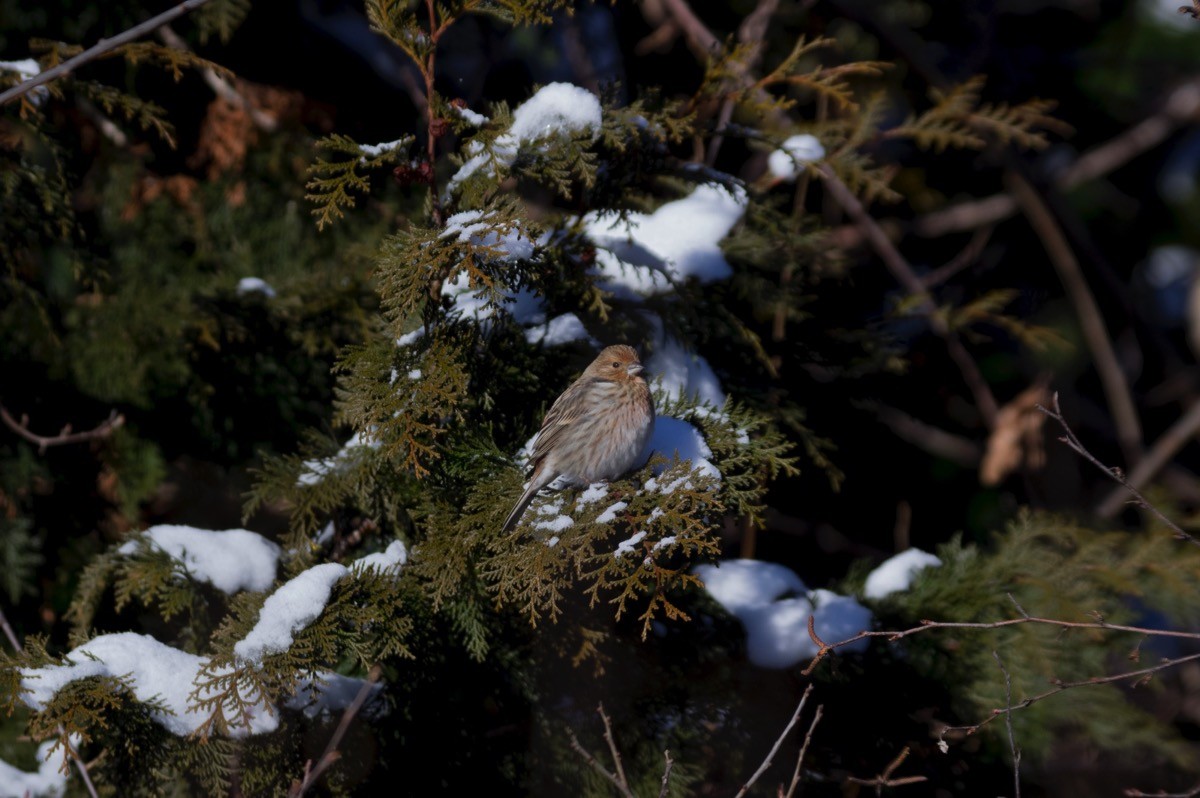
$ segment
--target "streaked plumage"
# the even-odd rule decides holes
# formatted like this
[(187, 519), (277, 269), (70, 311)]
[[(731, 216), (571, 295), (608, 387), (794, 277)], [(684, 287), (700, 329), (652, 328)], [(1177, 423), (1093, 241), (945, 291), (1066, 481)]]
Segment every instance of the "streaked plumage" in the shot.
[(554, 403), (546, 415), (529, 460), (529, 481), (523, 494), (502, 527), (508, 532), (519, 520), (537, 492), (560, 477), (572, 484), (580, 486), (615, 479), (635, 466), (653, 431), (655, 414), (651, 395), (646, 382), (640, 375), (643, 368), (634, 349), (623, 344), (605, 348), (582, 374)]

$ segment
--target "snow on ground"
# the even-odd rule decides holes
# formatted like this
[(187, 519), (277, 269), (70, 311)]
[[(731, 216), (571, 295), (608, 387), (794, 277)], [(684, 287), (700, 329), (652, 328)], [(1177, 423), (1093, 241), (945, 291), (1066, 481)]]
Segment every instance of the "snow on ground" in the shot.
[(602, 110), (599, 100), (585, 89), (565, 83), (552, 83), (542, 88), (514, 111), (512, 124), (508, 131), (496, 138), (488, 149), (478, 142), (471, 142), (466, 149), (470, 156), (448, 183), (445, 196), (449, 197), (460, 184), (481, 169), (487, 167), (490, 175), (494, 165), (509, 167), (514, 162), (521, 145), (557, 136), (590, 133), (592, 141), (598, 136), (602, 120)]
[(232, 594), (245, 590), (260, 592), (268, 590), (274, 582), (281, 549), (278, 545), (255, 533), (242, 529), (214, 531), (176, 525), (157, 525), (149, 528), (136, 537), (124, 543), (118, 550), (119, 554), (134, 555), (144, 546), (161, 550), (180, 563), (190, 578), (208, 583), (227, 594)]
[(868, 599), (881, 599), (893, 593), (909, 589), (916, 575), (925, 568), (942, 566), (942, 561), (935, 555), (913, 548), (900, 553), (883, 562), (868, 575), (864, 587), (863, 596)]
[(255, 277), (244, 277), (239, 280), (236, 289), (236, 295), (241, 296), (256, 293), (271, 298), (276, 297), (276, 292), (271, 285), (261, 278)]
[(773, 176), (779, 179), (789, 181), (795, 180), (803, 168), (803, 164), (819, 160), (825, 157), (825, 149), (817, 138), (809, 134), (798, 134), (786, 139), (780, 148), (773, 151), (768, 158), (768, 169)]
[[(713, 598), (742, 623), (747, 634), (747, 653), (751, 662), (760, 667), (777, 669), (788, 668), (816, 655), (818, 648), (808, 634), (807, 623), (811, 615), (818, 636), (828, 642), (840, 641), (870, 628), (871, 612), (851, 598), (824, 590), (810, 591), (793, 571), (779, 564), (752, 560), (727, 560), (718, 566), (702, 565), (693, 569)], [(863, 640), (837, 650), (863, 651), (868, 643)]]
[(65, 790), (68, 774), (61, 769), (63, 752), (61, 748), (56, 752), (50, 751), (54, 746), (54, 741), (47, 741), (40, 745), (37, 752), (38, 770), (34, 772), (21, 771), (0, 759), (0, 798), (55, 798), (62, 795)]
[[(197, 679), (211, 660), (173, 648), (145, 634), (119, 633), (98, 636), (65, 655), (68, 664), (22, 669), (22, 701), (36, 711), (43, 711), (59, 690), (77, 679), (106, 676), (124, 680), (140, 702), (158, 701), (165, 709), (152, 711), (155, 721), (178, 736), (195, 732), (210, 716), (190, 708), (189, 695), (195, 690)], [(407, 550), (401, 541), (393, 541), (384, 552), (364, 556), (348, 567), (334, 562), (317, 565), (292, 578), (265, 600), (254, 629), (233, 647), (242, 664), (259, 664), (266, 655), (287, 651), (297, 634), (323, 613), (335, 583), (346, 576), (357, 576), (368, 569), (396, 572), (407, 562)], [(285, 706), (311, 714), (345, 709), (364, 681), (323, 672), (315, 682), (304, 681)], [(195, 537), (198, 531), (185, 527), (153, 527), (146, 536), (168, 550), (176, 549), (200, 562), (213, 563), (185, 545), (197, 539), (206, 541), (200, 548), (211, 545), (215, 538)], [(230, 730), (236, 736), (271, 732), (279, 725), (274, 707), (249, 695), (248, 725)], [(263, 543), (246, 536), (236, 535), (221, 539), (233, 558), (246, 551), (249, 558), (262, 557)], [(127, 554), (134, 552), (137, 541), (130, 541), (120, 551)], [(212, 537), (225, 533), (209, 532)]]

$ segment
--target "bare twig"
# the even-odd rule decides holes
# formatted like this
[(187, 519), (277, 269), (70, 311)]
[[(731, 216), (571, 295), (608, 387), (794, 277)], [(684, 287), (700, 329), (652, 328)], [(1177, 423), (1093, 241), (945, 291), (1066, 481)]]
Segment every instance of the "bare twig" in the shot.
[(1006, 698), (1005, 713), (1007, 731), (1013, 763), (1014, 789), (1014, 798), (1020, 798), (1020, 770), (1021, 752), (1016, 743), (1012, 719), (1012, 686), (1011, 677), (998, 652), (994, 650), (993, 655), (1005, 679)]
[(162, 26), (206, 4), (210, 0), (185, 0), (166, 11), (109, 39), (104, 39), (81, 53), (27, 80), (0, 93), (0, 106), (26, 94), (35, 88), (67, 74), (100, 56), (153, 31)]
[(597, 761), (595, 757), (581, 745), (573, 730), (568, 727), (566, 731), (570, 739), (571, 748), (584, 759), (585, 763), (598, 773), (602, 775), (615, 786), (624, 798), (635, 798), (628, 785), (614, 773), (609, 771)]
[(1052, 398), (1052, 410), (1038, 405), (1039, 410), (1058, 422), (1066, 434), (1059, 439), (1119, 484), (1132, 495), (1140, 506), (1150, 511), (1175, 533), (1176, 538), (1200, 546), (1200, 540), (1185, 531), (1161, 512), (1158, 508), (1148, 501), (1126, 477), (1120, 469), (1107, 467), (1086, 449), (1073, 432), (1063, 416), (1056, 391)]
[(1140, 461), (1143, 449), (1142, 428), (1128, 384), (1117, 357), (1100, 311), (1074, 254), (1064, 234), (1040, 195), (1023, 177), (1011, 172), (1009, 184), (1013, 194), (1041, 241), (1065, 288), (1078, 317), (1084, 338), (1093, 357), (1116, 427), (1118, 441), (1128, 464), (1132, 468)]
[(847, 780), (848, 782), (865, 786), (874, 787), (877, 795), (881, 795), (884, 788), (891, 788), (926, 782), (927, 778), (923, 776), (915, 776), (894, 778), (893, 774), (909, 755), (910, 749), (906, 746), (889, 764), (880, 774), (869, 780), (851, 776)]
[(828, 192), (860, 229), (872, 247), (896, 280), (919, 302), (919, 310), (927, 316), (931, 328), (944, 342), (951, 357), (955, 362), (974, 398), (976, 405), (988, 429), (994, 426), (999, 407), (995, 398), (973, 359), (943, 318), (938, 313), (933, 298), (917, 273), (899, 252), (885, 232), (828, 164), (821, 164), (818, 169)]
[(813, 689), (813, 685), (811, 683), (806, 689), (788, 723), (773, 745), (763, 762), (735, 796), (735, 798), (743, 798), (753, 785), (762, 775), (768, 769), (784, 740), (798, 721), (807, 700)]
[(288, 792), (288, 798), (300, 798), (313, 786), (323, 773), (340, 759), (341, 754), (338, 749), (350, 725), (365, 703), (382, 674), (382, 666), (377, 663), (370, 670), (366, 680), (350, 705), (344, 712), (340, 721), (320, 758), (315, 764), (310, 759), (305, 765), (304, 779), (293, 782)]
[(619, 752), (615, 742), (610, 720), (606, 713), (602, 702), (597, 706), (597, 711), (601, 718), (604, 728), (604, 737), (608, 745), (615, 769), (615, 773), (622, 784), (628, 789), (628, 783)]
[(802, 773), (802, 764), (812, 739), (817, 726), (823, 715), (823, 705), (819, 705), (816, 710), (814, 717), (806, 734), (798, 756), (792, 779), (784, 798), (792, 798), (793, 795), (800, 781)]
[(674, 761), (671, 757), (669, 750), (664, 750), (665, 765), (660, 788), (659, 798), (667, 798), (669, 787), (669, 781)]
[(1008, 716), (1015, 712), (1070, 689), (1114, 683), (1136, 678), (1135, 685), (1143, 682), (1156, 672), (1166, 670), (1187, 662), (1200, 660), (1200, 653), (1175, 658), (1165, 659), (1156, 665), (1145, 668), (1070, 682), (1059, 680), (1052, 680), (1053, 688), (1005, 707), (993, 709), (988, 717), (976, 724), (956, 727), (946, 727), (941, 732), (942, 737), (951, 732), (958, 732), (971, 735), (1000, 716)]
[(0, 421), (18, 436), (39, 447), (39, 453), (44, 453), (47, 447), (71, 444), (106, 438), (125, 424), (125, 417), (114, 410), (106, 420), (92, 430), (76, 433), (72, 432), (69, 424), (58, 435), (46, 436), (35, 434), (28, 429), (28, 418), (24, 416), (20, 421), (15, 420), (5, 407), (0, 403)]
[[(1195, 437), (1200, 428), (1200, 401), (1197, 401), (1158, 439), (1128, 475), (1127, 479), (1130, 485), (1139, 489), (1152, 479), (1181, 448)], [(1097, 514), (1103, 518), (1112, 518), (1126, 502), (1125, 489), (1117, 488), (1097, 507)]]
[(23, 647), (8, 621), (2, 607), (0, 609), (0, 629), (2, 629), (5, 636), (10, 645), (16, 653), (20, 653)]

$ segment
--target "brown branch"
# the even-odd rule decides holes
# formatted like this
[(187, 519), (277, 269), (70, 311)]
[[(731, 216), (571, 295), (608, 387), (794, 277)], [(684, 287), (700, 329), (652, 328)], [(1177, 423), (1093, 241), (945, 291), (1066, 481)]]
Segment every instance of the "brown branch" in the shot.
[(185, 0), (166, 11), (109, 39), (104, 39), (81, 53), (27, 80), (0, 93), (0, 106), (5, 104), (26, 94), (35, 88), (65, 75), (100, 56), (153, 31), (162, 26), (206, 4), (210, 0)]
[(306, 762), (303, 780), (294, 780), (288, 792), (288, 798), (299, 798), (305, 794), (328, 769), (340, 759), (341, 755), (338, 749), (353, 720), (360, 711), (382, 674), (382, 666), (377, 663), (370, 670), (366, 680), (350, 705), (346, 710), (320, 758), (314, 765), (311, 759)]
[[(1064, 191), (1103, 176), (1161, 143), (1180, 126), (1193, 120), (1200, 109), (1200, 80), (1193, 80), (1178, 86), (1170, 92), (1159, 111), (1108, 141), (1084, 153), (1054, 183), (1055, 190)], [(932, 238), (999, 222), (1017, 213), (1018, 204), (1011, 194), (997, 194), (982, 199), (965, 203), (931, 213), (917, 220), (911, 229), (917, 236)]]
[(597, 711), (601, 718), (604, 728), (604, 737), (609, 748), (610, 754), (613, 760), (616, 774), (621, 783), (628, 787), (628, 781), (624, 771), (621, 758), (615, 742), (610, 720), (605, 712), (602, 701), (597, 707)]
[(615, 786), (624, 798), (635, 798), (628, 785), (614, 773), (608, 771), (580, 743), (573, 730), (568, 727), (566, 731), (570, 739), (571, 748), (584, 759), (585, 763), (598, 773), (602, 775)]
[(787, 725), (777, 739), (760, 766), (738, 792), (734, 798), (743, 798), (754, 784), (770, 766), (784, 740), (798, 721), (807, 700), (813, 689), (813, 685), (809, 684), (801, 698)]
[(966, 468), (973, 469), (978, 468), (984, 454), (983, 448), (972, 440), (946, 431), (915, 418), (897, 409), (884, 405), (875, 405), (874, 409), (877, 417), (884, 424), (898, 437), (934, 455)]
[(71, 426), (67, 425), (59, 434), (52, 436), (42, 436), (28, 430), (28, 417), (23, 415), (19, 422), (13, 418), (6, 408), (0, 403), (0, 421), (13, 432), (25, 440), (38, 446), (41, 455), (48, 447), (71, 444), (106, 438), (125, 424), (125, 417), (114, 410), (106, 420), (91, 430), (75, 433), (71, 431)]
[(665, 764), (663, 775), (661, 781), (661, 786), (659, 794), (659, 798), (667, 798), (669, 786), (669, 781), (674, 761), (671, 757), (669, 750), (664, 750)]
[(802, 744), (797, 760), (792, 779), (784, 798), (792, 798), (801, 778), (803, 761), (812, 739), (817, 726), (823, 715), (823, 705), (819, 705)]
[[(1182, 447), (1192, 440), (1200, 429), (1200, 401), (1197, 401), (1160, 437), (1131, 471), (1127, 478), (1129, 484), (1139, 489), (1152, 479)], [(1102, 518), (1112, 518), (1126, 502), (1125, 489), (1117, 488), (1097, 507), (1097, 514)]]
[(941, 732), (942, 739), (947, 733), (960, 732), (970, 736), (1000, 716), (1007, 716), (1018, 710), (1024, 709), (1050, 697), (1074, 688), (1107, 684), (1123, 681), (1129, 679), (1138, 679), (1139, 684), (1155, 673), (1188, 662), (1200, 660), (1200, 653), (1175, 658), (1165, 659), (1156, 665), (1145, 668), (1100, 677), (1096, 677), (1070, 682), (1059, 680), (1052, 680), (1053, 688), (1005, 707), (993, 709), (990, 715), (977, 724), (955, 727), (946, 727)]
[[(739, 27), (738, 36), (740, 42), (754, 44), (742, 66), (743, 75), (748, 75), (750, 71), (756, 67), (761, 58), (763, 49), (762, 44), (771, 18), (779, 4), (779, 0), (758, 0), (756, 7), (743, 21)], [(706, 164), (711, 167), (715, 164), (724, 139), (723, 131), (731, 119), (735, 104), (734, 98), (730, 96), (723, 101), (717, 118), (716, 131), (709, 143), (705, 159)]]
[(998, 652), (994, 650), (993, 655), (1004, 677), (1005, 682), (1006, 698), (1005, 712), (1007, 732), (1013, 764), (1014, 774), (1014, 798), (1020, 798), (1020, 773), (1021, 751), (1017, 745), (1012, 722), (1012, 686), (1011, 677)]
[(943, 340), (951, 357), (958, 367), (975, 400), (975, 404), (989, 430), (993, 426), (1000, 407), (973, 359), (943, 318), (937, 314), (937, 308), (927, 288), (915, 271), (899, 252), (885, 232), (828, 164), (822, 164), (817, 168), (828, 192), (859, 228), (895, 279), (919, 302), (918, 309), (927, 316), (931, 329)]
[(1039, 410), (1058, 422), (1066, 434), (1059, 439), (1073, 450), (1090, 462), (1130, 493), (1141, 507), (1150, 511), (1175, 533), (1176, 538), (1200, 546), (1200, 540), (1185, 531), (1177, 524), (1168, 518), (1155, 506), (1146, 499), (1124, 474), (1120, 469), (1106, 466), (1087, 450), (1072, 431), (1062, 414), (1057, 392), (1052, 396), (1052, 410), (1038, 405)]
[(1076, 311), (1085, 340), (1092, 354), (1116, 428), (1118, 441), (1129, 467), (1134, 467), (1140, 461), (1143, 451), (1142, 428), (1127, 381), (1117, 357), (1100, 311), (1075, 256), (1060, 227), (1042, 198), (1029, 182), (1015, 173), (1009, 173), (1009, 184), (1014, 196), (1040, 239)]
[(884, 788), (891, 788), (910, 785), (927, 781), (926, 776), (915, 776), (894, 778), (893, 774), (909, 755), (910, 749), (906, 746), (889, 764), (880, 774), (869, 780), (851, 776), (846, 780), (850, 783), (871, 787), (875, 787), (877, 795), (881, 795)]

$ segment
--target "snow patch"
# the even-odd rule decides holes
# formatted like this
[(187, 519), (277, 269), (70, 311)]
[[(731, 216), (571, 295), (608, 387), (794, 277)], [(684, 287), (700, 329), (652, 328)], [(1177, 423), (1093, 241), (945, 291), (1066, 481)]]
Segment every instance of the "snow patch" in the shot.
[(643, 530), (636, 533), (628, 539), (620, 543), (614, 553), (614, 556), (619, 558), (634, 551), (635, 546), (641, 542), (647, 535), (647, 532)]
[[(65, 791), (68, 774), (62, 771), (62, 749), (58, 751), (56, 756), (52, 750), (56, 742), (52, 740), (41, 743), (37, 749), (38, 770), (34, 772), (20, 770), (0, 759), (0, 798), (57, 798)], [(78, 735), (71, 735), (71, 745), (77, 745), (80, 741)]]
[(362, 161), (371, 158), (377, 157), (385, 152), (389, 152), (404, 143), (404, 139), (398, 139), (393, 141), (374, 144), (359, 145), (359, 149), (363, 155)]
[(825, 149), (817, 138), (809, 134), (800, 134), (792, 136), (785, 140), (780, 148), (773, 151), (768, 158), (768, 169), (774, 177), (787, 181), (795, 180), (804, 164), (816, 161), (825, 157)]
[(612, 523), (616, 518), (617, 514), (628, 507), (628, 503), (624, 501), (618, 501), (610, 506), (595, 519), (596, 523), (605, 524)]
[(942, 561), (935, 555), (918, 549), (912, 548), (890, 558), (871, 571), (866, 580), (863, 594), (865, 598), (878, 600), (894, 593), (909, 589), (917, 574), (926, 568), (942, 566)]
[(236, 287), (236, 294), (239, 296), (245, 296), (251, 294), (259, 294), (269, 298), (275, 298), (276, 292), (272, 286), (262, 279), (257, 277), (245, 277), (240, 279)]
[[(824, 590), (810, 591), (794, 572), (780, 564), (751, 560), (722, 561), (719, 566), (699, 565), (693, 571), (704, 583), (706, 589), (721, 606), (742, 623), (747, 635), (747, 656), (758, 667), (777, 669), (787, 668), (816, 655), (819, 649), (808, 634), (807, 622), (811, 616), (818, 636), (829, 642), (844, 640), (868, 628), (871, 622), (871, 612), (853, 599)], [(862, 651), (868, 646), (865, 639), (837, 650)]]
[(258, 622), (246, 637), (234, 645), (234, 653), (241, 660), (259, 664), (265, 656), (286, 651), (292, 645), (295, 633), (304, 629), (323, 612), (336, 582), (348, 573), (347, 567), (337, 563), (325, 563), (308, 569), (287, 582), (266, 599), (260, 611)]
[(274, 582), (281, 549), (278, 545), (255, 533), (242, 529), (213, 531), (178, 525), (157, 525), (149, 528), (135, 538), (124, 543), (118, 550), (119, 554), (133, 556), (143, 547), (160, 549), (179, 562), (191, 578), (208, 583), (227, 594), (232, 594), (245, 590), (260, 592), (268, 590)]

